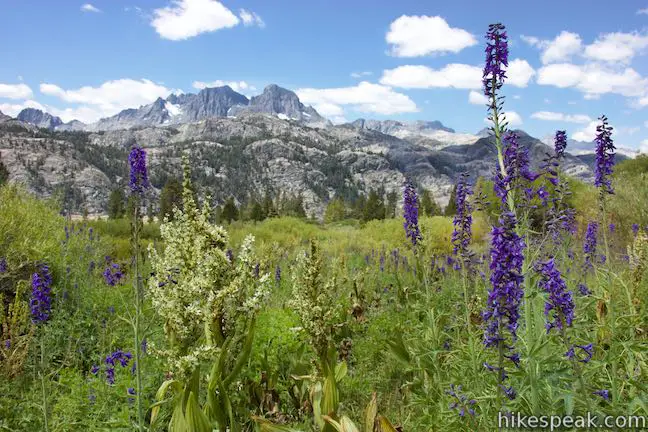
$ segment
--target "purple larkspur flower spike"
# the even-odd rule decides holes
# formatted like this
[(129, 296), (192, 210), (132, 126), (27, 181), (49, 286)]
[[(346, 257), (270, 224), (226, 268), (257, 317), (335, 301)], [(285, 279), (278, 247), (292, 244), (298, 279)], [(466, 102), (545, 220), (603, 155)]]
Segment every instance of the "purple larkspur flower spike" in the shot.
[(51, 311), (51, 291), (52, 279), (49, 268), (46, 264), (41, 264), (36, 272), (32, 276), (32, 293), (30, 301), (30, 305), (32, 320), (35, 323), (43, 323), (49, 320)]
[(453, 254), (461, 257), (465, 260), (470, 257), (469, 245), (472, 239), (472, 206), (469, 201), (469, 197), (473, 192), (468, 180), (468, 173), (462, 173), (457, 184), (456, 195), (456, 205), (457, 211), (454, 217), (453, 222), (454, 228), (451, 239), (453, 246)]
[(614, 194), (614, 191), (611, 182), (611, 176), (613, 172), (615, 153), (615, 147), (612, 138), (612, 132), (613, 128), (609, 126), (607, 117), (604, 115), (599, 118), (601, 124), (596, 127), (596, 136), (595, 140), (596, 146), (595, 185), (600, 188), (602, 193)]
[(419, 207), (417, 194), (412, 183), (408, 180), (405, 185), (404, 192), (404, 203), (403, 207), (404, 215), (404, 227), (407, 238), (411, 241), (413, 246), (416, 246), (422, 238), (419, 228), (418, 221), (418, 211)]
[(132, 193), (141, 195), (149, 186), (148, 175), (146, 163), (146, 152), (141, 147), (135, 146), (131, 149), (128, 159), (130, 168), (130, 177), (129, 186)]
[(540, 276), (538, 286), (550, 295), (545, 303), (545, 309), (544, 313), (547, 318), (546, 328), (548, 333), (553, 328), (561, 330), (565, 327), (571, 327), (574, 317), (574, 309), (575, 307), (572, 292), (567, 290), (566, 284), (556, 265), (553, 257), (548, 260), (537, 265), (536, 269)]
[(504, 25), (497, 23), (490, 25), (486, 35), (485, 64), (483, 71), (483, 87), (485, 96), (491, 96), (496, 90), (500, 89), (506, 77), (506, 73), (505, 68), (508, 67), (508, 40)]

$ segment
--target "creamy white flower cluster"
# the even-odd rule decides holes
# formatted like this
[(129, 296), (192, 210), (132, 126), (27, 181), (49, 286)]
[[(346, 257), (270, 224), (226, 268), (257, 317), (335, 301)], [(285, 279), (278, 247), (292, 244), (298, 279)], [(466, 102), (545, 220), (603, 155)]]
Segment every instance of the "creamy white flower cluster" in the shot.
[(153, 306), (165, 323), (165, 331), (168, 341), (168, 349), (163, 352), (173, 372), (184, 373), (209, 357), (214, 358), (218, 347), (231, 331), (259, 310), (270, 290), (270, 274), (264, 274), (257, 277), (254, 271), (253, 237), (249, 236), (245, 239), (235, 265), (230, 262), (226, 253), (228, 241), (227, 231), (210, 223), (207, 205), (201, 210), (197, 209), (190, 194), (184, 194), (184, 210), (174, 210), (174, 220), (163, 223), (160, 228), (161, 237), (165, 247), (163, 253), (150, 246), (149, 251), (153, 274), (149, 281), (149, 293)]

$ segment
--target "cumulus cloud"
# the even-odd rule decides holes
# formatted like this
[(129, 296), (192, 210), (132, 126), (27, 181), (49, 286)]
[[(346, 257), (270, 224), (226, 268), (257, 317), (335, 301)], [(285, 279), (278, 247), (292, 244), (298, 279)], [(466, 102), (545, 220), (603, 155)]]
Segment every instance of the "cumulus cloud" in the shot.
[(582, 50), (582, 40), (578, 34), (566, 31), (562, 31), (556, 38), (550, 41), (546, 41), (540, 42), (540, 46), (543, 50), (541, 57), (542, 64), (547, 64), (569, 60), (572, 56), (581, 52)]
[(648, 34), (630, 33), (625, 33), (618, 32), (605, 34), (596, 39), (593, 43), (585, 47), (584, 56), (589, 59), (597, 61), (616, 63), (629, 63), (632, 58), (648, 46)]
[(387, 115), (419, 111), (416, 105), (407, 95), (396, 92), (389, 87), (363, 81), (355, 86), (338, 88), (328, 88), (324, 89), (306, 88), (299, 89), (295, 92), (303, 103), (312, 105), (319, 112), (334, 116), (341, 117), (345, 106), (359, 112)]
[(573, 87), (584, 93), (587, 98), (596, 98), (603, 94), (611, 93), (618, 94), (628, 97), (644, 97), (648, 89), (648, 80), (631, 68), (615, 69), (599, 64), (578, 65), (567, 63), (558, 63), (545, 66), (539, 69), (537, 83), (543, 85), (549, 85), (561, 88)]
[(566, 122), (571, 123), (587, 123), (593, 121), (589, 116), (581, 114), (568, 114), (556, 112), (542, 111), (532, 113), (531, 118), (548, 121)]
[(192, 83), (192, 87), (197, 89), (201, 89), (215, 87), (219, 87), (227, 85), (233, 90), (238, 92), (247, 91), (255, 91), (256, 87), (251, 85), (244, 81), (230, 81), (216, 80), (211, 82), (195, 81)]
[(265, 28), (265, 23), (260, 16), (253, 12), (248, 11), (244, 9), (240, 9), (239, 16), (243, 22), (244, 26), (257, 26), (261, 28)]
[(0, 83), (0, 98), (17, 99), (28, 99), (32, 97), (33, 93), (30, 87), (25, 84), (6, 84)]
[(599, 124), (599, 120), (592, 120), (588, 125), (572, 134), (572, 139), (579, 141), (590, 142), (594, 140), (596, 136), (596, 128)]
[(648, 154), (648, 139), (647, 139), (645, 140), (644, 140), (640, 143), (639, 152), (644, 154)]
[(486, 105), (490, 104), (488, 99), (482, 92), (478, 92), (472, 89), (469, 93), (469, 102), (470, 104), (479, 105)]
[(46, 107), (39, 103), (33, 100), (27, 100), (20, 103), (0, 103), (0, 112), (13, 117), (17, 116), (19, 112), (26, 108), (32, 108), (39, 109), (42, 111), (46, 111)]
[(386, 42), (391, 45), (391, 54), (397, 57), (415, 57), (436, 54), (456, 53), (465, 48), (476, 45), (478, 41), (472, 34), (465, 30), (449, 26), (445, 19), (439, 16), (411, 16), (403, 15), (392, 22), (386, 36)]
[(527, 87), (528, 83), (531, 79), (536, 73), (535, 71), (526, 60), (520, 59), (518, 58), (511, 61), (507, 69), (507, 78), (506, 82), (511, 85), (518, 87)]
[(89, 12), (98, 13), (102, 12), (102, 11), (93, 5), (89, 3), (86, 3), (81, 6), (80, 10), (84, 12)]
[(648, 8), (644, 8), (637, 10), (636, 14), (640, 15), (644, 14), (642, 15), (648, 15)]
[(482, 68), (464, 64), (453, 64), (445, 65), (442, 69), (433, 69), (429, 67), (421, 65), (410, 65), (400, 66), (394, 69), (383, 71), (383, 75), (380, 82), (385, 85), (404, 88), (444, 88), (449, 87), (461, 89), (479, 89), (482, 85)]
[[(523, 122), (522, 118), (517, 112), (513, 111), (508, 111), (503, 113), (503, 115), (508, 123), (508, 127), (513, 127), (518, 126), (523, 124)], [(486, 124), (491, 125), (493, 124), (492, 121), (485, 117), (484, 121)], [(500, 119), (501, 121), (501, 116)]]
[(202, 33), (211, 32), (221, 29), (234, 27), (240, 23), (239, 18), (221, 3), (215, 0), (173, 0), (172, 5), (154, 10), (151, 24), (159, 35), (163, 38), (176, 41), (188, 39)]
[(65, 117), (78, 115), (77, 119), (86, 122), (92, 122), (104, 117), (113, 115), (126, 108), (135, 108), (153, 102), (159, 97), (166, 97), (171, 93), (181, 93), (181, 90), (173, 90), (149, 80), (145, 79), (138, 80), (128, 79), (121, 79), (105, 82), (98, 87), (86, 86), (76, 89), (64, 89), (57, 85), (43, 82), (40, 86), (40, 92), (47, 95), (56, 97), (65, 102), (79, 104), (79, 107), (65, 109), (60, 111)]

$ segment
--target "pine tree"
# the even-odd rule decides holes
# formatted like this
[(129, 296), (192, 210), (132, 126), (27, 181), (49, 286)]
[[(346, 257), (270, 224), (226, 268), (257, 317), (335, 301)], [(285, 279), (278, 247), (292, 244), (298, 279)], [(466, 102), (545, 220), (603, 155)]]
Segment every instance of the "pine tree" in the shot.
[(424, 189), (421, 195), (421, 206), (422, 214), (429, 216), (435, 216), (441, 214), (441, 210), (429, 191), (430, 190)]
[(447, 216), (451, 216), (455, 215), (457, 210), (456, 205), (456, 198), (457, 186), (455, 185), (452, 190), (450, 198), (448, 204), (445, 209), (445, 215)]
[(385, 206), (382, 197), (378, 193), (378, 192), (372, 189), (367, 200), (366, 204), (364, 208), (363, 216), (362, 220), (366, 222), (372, 220), (376, 219), (380, 220), (385, 218)]
[(125, 196), (123, 190), (119, 188), (112, 190), (109, 196), (108, 209), (108, 217), (111, 219), (115, 219), (122, 218), (124, 215), (126, 210), (125, 207)]
[(252, 203), (250, 211), (250, 220), (257, 222), (261, 221), (265, 219), (263, 208), (256, 200), (253, 200)]
[(181, 210), (182, 206), (182, 185), (178, 179), (172, 177), (168, 179), (162, 189), (160, 196), (160, 207), (159, 216), (162, 221), (166, 217), (170, 220), (174, 220), (173, 210), (174, 206)]
[(396, 191), (393, 191), (387, 194), (386, 214), (386, 218), (395, 218), (396, 216), (396, 212), (398, 199), (398, 195)]
[(239, 212), (237, 207), (234, 201), (234, 198), (230, 197), (226, 202), (221, 213), (221, 220), (230, 223), (239, 219)]
[(9, 174), (8, 170), (4, 164), (1, 159), (1, 152), (0, 154), (0, 186), (1, 186), (8, 181), (9, 175)]
[(337, 222), (345, 219), (346, 215), (346, 209), (344, 201), (340, 198), (336, 197), (328, 203), (324, 216), (324, 223), (330, 223)]
[(268, 189), (265, 194), (262, 207), (264, 218), (273, 218), (278, 216), (277, 208), (274, 203)]

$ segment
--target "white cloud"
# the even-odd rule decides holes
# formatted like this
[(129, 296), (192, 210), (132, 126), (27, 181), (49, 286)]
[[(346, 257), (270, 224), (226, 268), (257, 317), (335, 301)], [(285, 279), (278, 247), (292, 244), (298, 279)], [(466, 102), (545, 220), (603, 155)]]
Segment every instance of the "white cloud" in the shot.
[(469, 93), (469, 102), (470, 104), (479, 105), (486, 105), (490, 104), (488, 99), (483, 93), (475, 91), (476, 90), (471, 90)]
[(543, 111), (532, 113), (531, 118), (548, 121), (553, 121), (573, 123), (587, 123), (593, 121), (589, 116), (581, 114), (567, 114), (555, 112)]
[(362, 71), (360, 72), (353, 72), (349, 75), (353, 78), (361, 78), (367, 76), (371, 76), (373, 73), (370, 71)]
[(518, 100), (521, 99), (521, 95), (514, 95), (513, 98), (514, 99)]
[(546, 104), (551, 104), (551, 100), (547, 98), (544, 98), (545, 105)]
[(648, 46), (648, 35), (642, 35), (638, 33), (625, 33), (618, 32), (605, 34), (596, 39), (595, 42), (585, 47), (584, 56), (592, 60), (615, 63), (628, 63), (635, 55)]
[(26, 108), (32, 108), (39, 109), (45, 112), (46, 108), (42, 105), (34, 100), (28, 100), (18, 104), (6, 103), (0, 103), (0, 112), (13, 117), (17, 116), (19, 112)]
[(265, 28), (265, 23), (260, 16), (253, 12), (248, 11), (244, 9), (240, 9), (239, 16), (243, 22), (244, 26), (253, 26), (255, 25), (261, 28)]
[[(523, 121), (521, 117), (517, 112), (513, 111), (508, 111), (503, 113), (502, 113), (508, 123), (508, 127), (513, 127), (518, 126), (523, 124)], [(485, 117), (484, 122), (489, 125), (492, 125), (492, 121)], [(502, 117), (500, 117), (500, 122), (502, 119)]]
[(526, 60), (523, 60), (518, 58), (511, 61), (508, 66), (506, 75), (507, 77), (506, 83), (510, 84), (517, 87), (527, 87), (528, 83), (531, 79), (536, 73), (535, 71)]
[(102, 11), (93, 5), (89, 3), (86, 3), (81, 6), (80, 10), (84, 12), (89, 12), (98, 13), (102, 12)]
[(648, 106), (648, 96), (643, 96), (645, 97), (640, 98), (637, 102), (640, 107), (647, 106)]
[(640, 127), (636, 126), (624, 126), (620, 127), (616, 130), (617, 134), (622, 135), (629, 135), (631, 136), (640, 131)]
[(0, 98), (17, 99), (27, 99), (32, 97), (33, 93), (30, 87), (25, 84), (4, 84), (0, 83)]
[(450, 27), (443, 17), (437, 16), (411, 16), (403, 15), (392, 22), (386, 36), (386, 42), (391, 45), (391, 54), (398, 57), (415, 57), (433, 54), (457, 53), (463, 49), (478, 44), (477, 39), (470, 33), (463, 29)]
[(250, 85), (244, 81), (230, 81), (216, 80), (211, 82), (195, 81), (192, 83), (192, 87), (198, 89), (202, 89), (210, 87), (219, 87), (227, 85), (237, 92), (246, 91), (256, 91), (256, 87)]
[(599, 124), (599, 120), (593, 120), (586, 126), (582, 129), (575, 132), (572, 136), (573, 139), (579, 141), (590, 142), (594, 140), (596, 136), (596, 128)]
[(599, 64), (576, 65), (567, 63), (559, 63), (545, 66), (539, 69), (537, 83), (543, 85), (550, 85), (561, 88), (573, 87), (584, 93), (589, 98), (596, 98), (603, 94), (610, 93), (618, 94), (628, 97), (644, 97), (648, 89), (648, 79), (644, 78), (632, 68), (626, 68), (622, 70), (609, 68)]
[(645, 140), (644, 140), (640, 143), (639, 152), (644, 154), (648, 154), (648, 139), (647, 139)]
[(641, 8), (643, 9), (639, 9), (636, 13), (636, 14), (641, 15), (641, 14), (646, 15), (648, 15), (648, 8)]
[(531, 46), (538, 46), (541, 42), (542, 41), (538, 38), (533, 36), (520, 35), (520, 38), (525, 42)]
[(166, 97), (171, 93), (181, 93), (181, 91), (170, 89), (146, 79), (137, 80), (129, 79), (121, 79), (105, 82), (97, 87), (86, 86), (76, 89), (65, 90), (55, 84), (43, 83), (39, 86), (41, 93), (59, 98), (64, 102), (81, 104), (81, 106), (59, 110), (61, 118), (78, 115), (78, 119), (85, 122), (93, 122), (102, 117), (111, 116), (126, 108), (135, 108), (152, 102), (159, 97)]
[(644, 123), (644, 127), (648, 128), (648, 121), (645, 121)]
[(154, 17), (151, 22), (157, 33), (163, 38), (176, 41), (190, 38), (206, 32), (212, 32), (220, 29), (233, 27), (239, 24), (239, 18), (222, 4), (214, 0), (173, 0), (171, 6), (153, 10)]
[(444, 88), (449, 87), (461, 89), (479, 89), (482, 85), (482, 68), (463, 64), (448, 64), (444, 68), (436, 70), (423, 65), (410, 65), (400, 66), (394, 69), (383, 71), (383, 75), (380, 82), (385, 85), (406, 88)]
[(551, 41), (543, 41), (539, 42), (539, 47), (543, 48), (543, 52), (540, 60), (545, 64), (553, 63), (568, 60), (575, 54), (582, 52), (582, 42), (580, 37), (578, 34), (566, 31), (562, 31), (556, 38)]
[(386, 115), (418, 111), (416, 104), (406, 95), (396, 92), (389, 87), (363, 81), (355, 86), (350, 87), (322, 89), (308, 88), (299, 89), (295, 92), (303, 103), (313, 105), (315, 109), (319, 111), (332, 113), (339, 116), (341, 112), (337, 107), (348, 106), (355, 111), (380, 114)]

